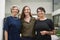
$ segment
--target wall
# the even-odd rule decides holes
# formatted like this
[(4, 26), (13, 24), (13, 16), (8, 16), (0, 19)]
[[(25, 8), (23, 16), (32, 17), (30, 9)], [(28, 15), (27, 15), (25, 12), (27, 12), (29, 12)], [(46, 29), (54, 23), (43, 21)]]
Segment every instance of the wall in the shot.
[(2, 40), (2, 36), (3, 38), (2, 34), (3, 36), (3, 21), (5, 14), (5, 0), (0, 0), (0, 40)]
[[(19, 6), (19, 9), (20, 9), (20, 14), (22, 9), (25, 5), (28, 5), (31, 9), (32, 14), (38, 14), (36, 13), (36, 10), (38, 7), (44, 7), (46, 11), (46, 14), (49, 14), (49, 16), (48, 16), (49, 18), (51, 17), (51, 13), (52, 13), (52, 0), (19, 0), (17, 1), (17, 0), (6, 0), (6, 4), (5, 4), (6, 6), (5, 6), (5, 12), (8, 17), (10, 15), (10, 9), (12, 5), (16, 5)], [(49, 16), (50, 16), (50, 17)]]

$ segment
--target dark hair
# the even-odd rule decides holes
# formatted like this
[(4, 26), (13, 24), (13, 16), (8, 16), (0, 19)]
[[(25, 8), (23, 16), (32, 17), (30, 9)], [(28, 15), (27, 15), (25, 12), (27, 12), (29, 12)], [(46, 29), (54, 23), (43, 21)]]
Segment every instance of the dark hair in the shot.
[[(12, 9), (13, 9), (18, 6), (12, 6), (11, 11), (12, 14)], [(19, 10), (18, 8), (18, 12), (19, 14)]]
[[(24, 6), (22, 10), (21, 19), (21, 20), (25, 18), (25, 14), (24, 11), (26, 7), (27, 7), (29, 6)], [(32, 17), (31, 12), (29, 13), (30, 17)], [(32, 10), (30, 9), (29, 7), (30, 11)]]
[(46, 12), (44, 8), (43, 7), (39, 7), (37, 8), (37, 12), (38, 14), (38, 9), (44, 11), (42, 12)]

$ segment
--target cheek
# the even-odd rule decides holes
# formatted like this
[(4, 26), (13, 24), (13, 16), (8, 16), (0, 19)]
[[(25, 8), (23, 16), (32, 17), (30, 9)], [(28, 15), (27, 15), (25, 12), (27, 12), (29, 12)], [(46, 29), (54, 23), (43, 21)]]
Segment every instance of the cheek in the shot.
[(38, 13), (38, 15), (41, 15), (41, 13)]

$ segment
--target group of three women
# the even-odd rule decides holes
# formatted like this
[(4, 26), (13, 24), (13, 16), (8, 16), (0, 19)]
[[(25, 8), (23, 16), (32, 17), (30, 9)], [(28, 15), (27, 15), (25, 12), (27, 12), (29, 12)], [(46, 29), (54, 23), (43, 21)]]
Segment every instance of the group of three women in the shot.
[[(4, 28), (3, 26), (5, 40), (51, 40), (51, 34), (54, 34), (54, 28), (53, 23), (49, 18), (48, 20), (45, 16), (45, 9), (42, 7), (37, 8), (37, 14), (38, 18), (36, 20), (33, 16), (32, 18), (31, 10), (28, 6), (24, 6), (22, 10), (21, 16), (20, 20), (18, 17), (15, 16), (19, 13), (19, 10), (17, 6), (13, 6), (11, 9), (11, 13), (12, 15), (6, 18), (4, 22)], [(21, 37), (20, 35), (21, 33)]]

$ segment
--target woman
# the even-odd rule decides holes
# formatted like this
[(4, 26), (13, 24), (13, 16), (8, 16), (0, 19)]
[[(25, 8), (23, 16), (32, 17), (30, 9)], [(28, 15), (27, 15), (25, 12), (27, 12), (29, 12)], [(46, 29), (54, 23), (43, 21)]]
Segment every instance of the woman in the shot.
[(21, 23), (20, 19), (15, 16), (19, 13), (19, 11), (18, 7), (14, 5), (13, 7), (12, 5), (11, 12), (11, 16), (7, 17), (4, 22), (4, 29), (3, 27), (4, 32), (5, 40), (20, 40), (20, 35)]
[(34, 34), (34, 29), (33, 31), (34, 26), (35, 18), (32, 17), (30, 8), (28, 6), (24, 6), (22, 12), (21, 16), (22, 24), (23, 25), (22, 28), (22, 40), (33, 40)]
[(51, 40), (51, 35), (54, 34), (54, 28), (53, 23), (51, 19), (47, 19), (45, 16), (45, 9), (43, 7), (39, 7), (38, 9), (37, 7), (37, 12), (38, 18), (35, 23), (35, 33), (36, 37), (35, 40)]

